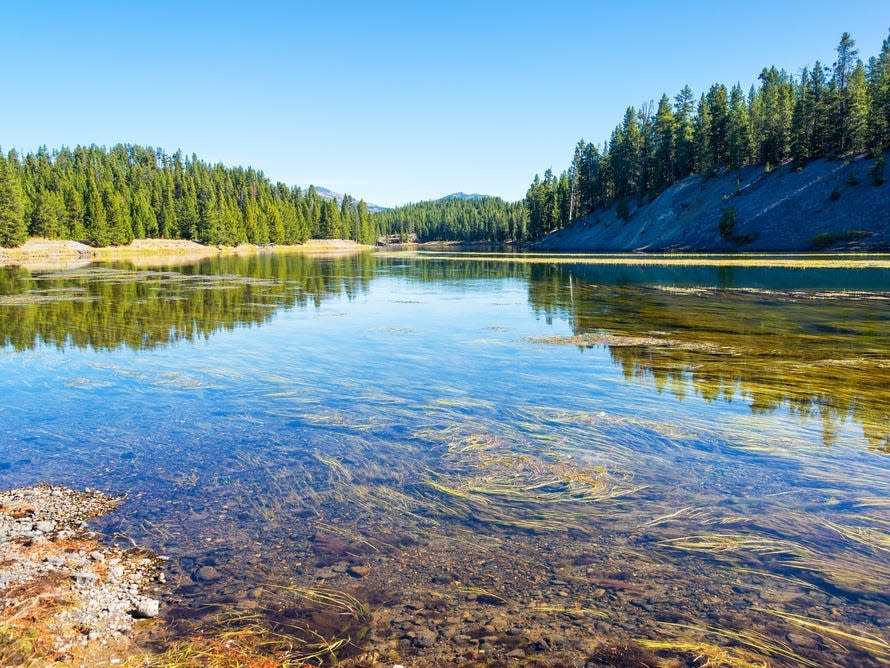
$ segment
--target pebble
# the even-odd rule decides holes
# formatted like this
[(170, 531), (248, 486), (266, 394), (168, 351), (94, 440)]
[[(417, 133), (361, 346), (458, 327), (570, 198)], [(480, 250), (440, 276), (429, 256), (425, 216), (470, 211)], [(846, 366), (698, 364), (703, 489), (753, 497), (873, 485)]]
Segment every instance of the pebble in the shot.
[[(136, 618), (158, 617), (160, 602), (141, 595), (141, 590), (157, 576), (153, 560), (133, 551), (100, 544), (88, 530), (86, 519), (101, 515), (115, 507), (116, 501), (98, 492), (79, 492), (63, 488), (42, 485), (22, 490), (0, 491), (0, 561), (14, 566), (0, 574), (0, 585), (7, 586), (53, 575), (61, 576), (75, 583), (73, 590), (63, 584), (53, 585), (53, 580), (46, 581), (54, 588), (49, 593), (65, 591), (75, 604), (58, 611), (54, 620), (54, 651), (64, 653), (78, 646), (103, 645), (132, 632)], [(14, 512), (24, 501), (35, 509), (24, 518)], [(74, 551), (64, 542), (68, 537), (90, 546)], [(102, 578), (97, 571), (97, 564), (107, 564), (108, 576)], [(42, 548), (39, 556), (26, 549), (37, 545)]]
[(78, 585), (86, 586), (94, 584), (98, 580), (98, 576), (94, 573), (87, 571), (80, 571), (72, 573), (72, 577)]
[(485, 594), (480, 594), (476, 596), (475, 600), (480, 603), (490, 605), (500, 606), (505, 604), (505, 601), (499, 597), (493, 595)]

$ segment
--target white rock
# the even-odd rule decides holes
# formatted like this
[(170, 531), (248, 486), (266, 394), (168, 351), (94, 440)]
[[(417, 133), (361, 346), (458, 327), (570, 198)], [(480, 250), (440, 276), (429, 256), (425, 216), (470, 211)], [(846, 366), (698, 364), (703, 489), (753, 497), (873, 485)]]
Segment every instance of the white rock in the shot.
[(137, 600), (133, 613), (134, 616), (140, 618), (153, 618), (158, 616), (159, 612), (159, 601), (151, 598), (142, 598)]

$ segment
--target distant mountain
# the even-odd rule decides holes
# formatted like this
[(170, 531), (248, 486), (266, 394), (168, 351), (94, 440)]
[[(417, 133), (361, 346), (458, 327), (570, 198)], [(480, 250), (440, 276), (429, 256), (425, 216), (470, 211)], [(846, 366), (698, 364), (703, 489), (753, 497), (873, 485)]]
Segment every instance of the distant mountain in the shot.
[[(342, 202), (343, 194), (335, 192), (324, 187), (318, 186), (314, 186), (319, 196), (325, 199), (331, 200), (335, 200), (339, 203)], [(366, 202), (369, 212), (374, 213), (386, 210), (388, 208), (368, 202)]]
[(457, 192), (445, 196), (440, 198), (440, 200), (481, 200), (489, 198), (493, 196), (487, 195), (474, 193), (470, 194), (462, 192)]

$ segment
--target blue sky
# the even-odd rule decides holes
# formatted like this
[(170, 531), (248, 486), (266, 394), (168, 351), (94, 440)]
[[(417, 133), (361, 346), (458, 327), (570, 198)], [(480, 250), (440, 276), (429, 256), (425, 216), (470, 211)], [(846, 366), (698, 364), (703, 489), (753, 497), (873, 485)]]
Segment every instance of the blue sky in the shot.
[(463, 190), (519, 199), (536, 171), (564, 169), (578, 138), (602, 142), (630, 104), (637, 105), (689, 84), (697, 94), (714, 82), (752, 84), (763, 65), (774, 64), (794, 72), (818, 59), (830, 64), (841, 31), (851, 31), (864, 57), (876, 54), (890, 27), (888, 0), (860, 0), (854, 3), (787, 0), (752, 0), (742, 3), (638, 1), (634, 3), (546, 2), (215, 2), (29, 2), (0, 3), (4, 58), (0, 112), (0, 146), (29, 151), (43, 145), (138, 143), (193, 153), (208, 161), (255, 166), (273, 179), (300, 185), (315, 183), (387, 206)]

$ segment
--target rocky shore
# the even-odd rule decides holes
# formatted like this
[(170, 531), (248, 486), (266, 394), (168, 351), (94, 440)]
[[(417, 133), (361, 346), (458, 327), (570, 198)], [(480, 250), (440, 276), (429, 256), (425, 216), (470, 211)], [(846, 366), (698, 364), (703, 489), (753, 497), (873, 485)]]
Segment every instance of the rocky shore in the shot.
[(89, 528), (88, 521), (112, 511), (121, 502), (94, 490), (75, 491), (62, 487), (42, 485), (0, 492), (0, 665), (43, 665), (55, 662), (77, 665), (115, 665), (139, 652), (133, 637), (153, 623), (161, 612), (157, 594), (164, 581), (163, 560), (136, 548), (122, 548), (106, 544)]

